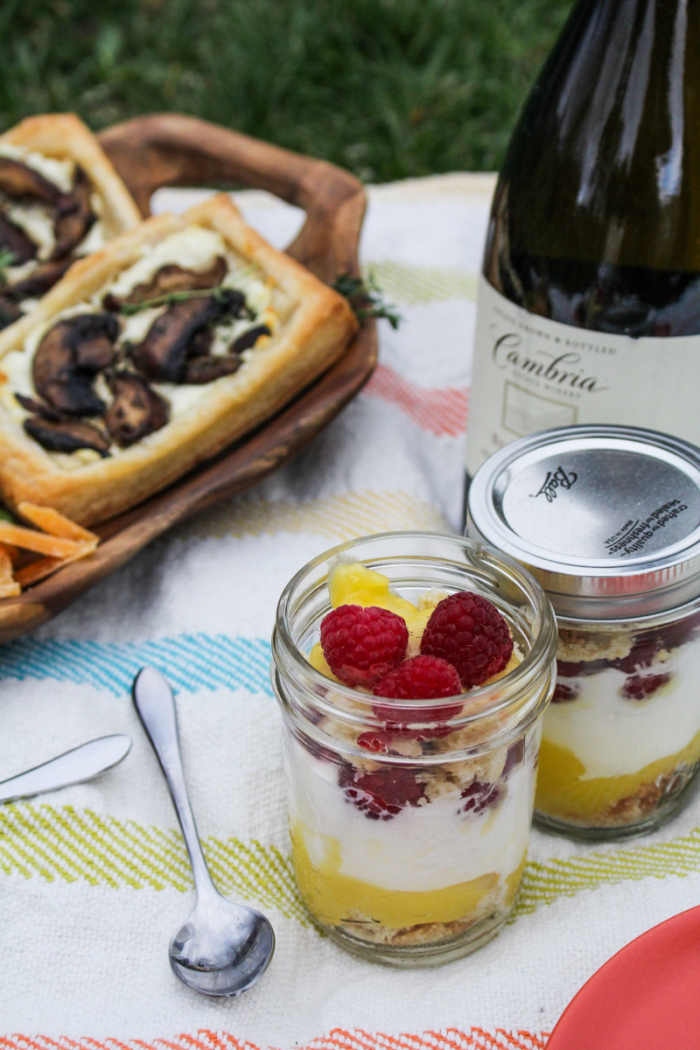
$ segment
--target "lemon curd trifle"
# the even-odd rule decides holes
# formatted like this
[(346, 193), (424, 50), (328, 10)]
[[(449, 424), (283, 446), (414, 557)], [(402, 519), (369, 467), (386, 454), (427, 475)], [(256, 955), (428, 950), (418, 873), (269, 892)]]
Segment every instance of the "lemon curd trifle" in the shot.
[(587, 839), (605, 839), (649, 831), (676, 811), (700, 766), (700, 450), (693, 445), (653, 431), (618, 426), (594, 425), (556, 428), (515, 441), (491, 457), (473, 477), (469, 495), (469, 535), (493, 544), (524, 563), (546, 589), (558, 618), (557, 684), (544, 723), (536, 797), (536, 821), (548, 829)]
[[(456, 589), (448, 571), (438, 580), (392, 582), (386, 563), (379, 572), (353, 548), (329, 559), (325, 583), (318, 587), (313, 629), (306, 634), (295, 682), (288, 672), (278, 627), (275, 640), (276, 688), (287, 715), (285, 741), (293, 861), (300, 892), (311, 914), (346, 947), (388, 962), (433, 962), (474, 949), (500, 929), (514, 904), (526, 856), (540, 734), (540, 717), (551, 691), (553, 629), (545, 602), (535, 618), (539, 637), (533, 676), (533, 626), (516, 607), (513, 613), (473, 586)], [(465, 540), (431, 537), (434, 548), (443, 544), (464, 557)]]
[(685, 785), (700, 757), (700, 614), (693, 607), (686, 618), (635, 631), (617, 628), (586, 632), (562, 625), (559, 637), (557, 683), (546, 722), (537, 792), (537, 806), (545, 815), (583, 826), (624, 829), (643, 823), (658, 806)]

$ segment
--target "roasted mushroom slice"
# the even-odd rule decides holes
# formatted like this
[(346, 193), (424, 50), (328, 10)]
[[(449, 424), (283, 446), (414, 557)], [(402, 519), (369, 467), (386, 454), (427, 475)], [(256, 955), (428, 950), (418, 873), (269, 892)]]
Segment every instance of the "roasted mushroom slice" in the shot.
[(63, 196), (58, 206), (55, 225), (56, 241), (51, 258), (55, 260), (64, 258), (83, 240), (96, 220), (91, 204), (91, 196), (92, 188), (89, 180), (83, 169), (77, 165), (74, 185), (70, 194)]
[(48, 451), (71, 453), (81, 449), (91, 449), (99, 453), (103, 458), (109, 455), (109, 441), (102, 431), (92, 424), (79, 420), (64, 420), (55, 422), (34, 416), (25, 420), (23, 424), (26, 433)]
[(63, 421), (67, 418), (64, 414), (48, 405), (20, 393), (15, 392), (14, 397), (19, 404), (29, 412), (51, 422), (58, 422)]
[(119, 323), (113, 315), (101, 314), (80, 314), (55, 324), (41, 339), (33, 361), (32, 376), (36, 392), (52, 406), (71, 415), (83, 416), (98, 415), (104, 411), (106, 405), (93, 389), (93, 377), (102, 369), (112, 364), (116, 355), (114, 341), (119, 333)]
[(191, 358), (186, 362), (184, 383), (201, 385), (209, 383), (224, 376), (235, 373), (240, 367), (242, 363), (241, 358), (234, 356), (220, 356), (209, 355)]
[(238, 316), (245, 308), (245, 298), (239, 291), (225, 290), (222, 294), (190, 299), (173, 304), (153, 322), (144, 340), (133, 348), (132, 354), (135, 366), (150, 379), (163, 381), (182, 382), (184, 378), (186, 359), (191, 350), (191, 345), (193, 338), (213, 324), (227, 316)]
[(64, 196), (59, 187), (28, 165), (16, 160), (0, 155), (0, 191), (8, 197), (15, 199), (34, 199), (50, 206), (54, 206), (60, 203)]
[(76, 260), (72, 256), (65, 259), (40, 263), (27, 277), (7, 285), (4, 290), (4, 294), (13, 299), (18, 300), (42, 296), (62, 277)]
[(108, 293), (103, 302), (105, 309), (117, 311), (125, 304), (138, 304), (148, 300), (183, 291), (211, 289), (220, 285), (227, 273), (227, 265), (223, 257), (217, 257), (209, 268), (200, 272), (188, 270), (176, 264), (167, 264), (159, 268), (149, 281), (136, 285), (129, 294), (121, 298)]
[(255, 345), (259, 338), (263, 336), (269, 336), (272, 334), (270, 329), (267, 325), (263, 324), (249, 329), (241, 334), (232, 344), (230, 348), (230, 352), (239, 354)]
[(112, 438), (119, 447), (124, 448), (133, 444), (146, 435), (162, 428), (169, 421), (170, 407), (167, 400), (151, 389), (145, 381), (134, 373), (120, 372), (107, 377), (107, 381), (114, 398), (105, 415), (106, 426)]
[(17, 303), (6, 295), (0, 293), (0, 329), (4, 329), (22, 316), (22, 312)]
[(11, 265), (21, 265), (36, 257), (37, 246), (18, 225), (14, 224), (5, 215), (0, 215), (0, 248), (12, 253)]

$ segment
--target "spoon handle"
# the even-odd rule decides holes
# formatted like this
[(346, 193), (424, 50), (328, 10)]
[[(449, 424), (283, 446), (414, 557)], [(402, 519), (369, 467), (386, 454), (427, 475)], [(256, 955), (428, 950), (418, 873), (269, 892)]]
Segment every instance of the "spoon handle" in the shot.
[(134, 680), (132, 691), (133, 700), (136, 710), (164, 773), (176, 811), (190, 858), (197, 893), (201, 895), (210, 890), (216, 893), (202, 850), (187, 790), (182, 763), (175, 705), (170, 685), (161, 673), (151, 666), (141, 669)]
[(131, 740), (127, 735), (115, 734), (90, 741), (25, 772), (0, 782), (0, 803), (27, 797), (43, 792), (57, 789), (90, 779), (120, 762), (130, 750)]

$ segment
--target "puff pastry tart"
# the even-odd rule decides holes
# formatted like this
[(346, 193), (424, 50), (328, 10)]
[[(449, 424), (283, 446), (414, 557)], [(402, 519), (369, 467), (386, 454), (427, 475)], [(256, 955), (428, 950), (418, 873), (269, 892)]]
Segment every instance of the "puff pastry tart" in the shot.
[(142, 218), (132, 198), (89, 129), (73, 114), (54, 114), (28, 118), (0, 137), (0, 251), (2, 258), (0, 297), (0, 328), (5, 328), (33, 308), (39, 298), (62, 277), (76, 260), (104, 246), (108, 241), (138, 225)]
[(272, 248), (246, 224), (228, 197), (220, 194), (180, 216), (162, 215), (151, 219), (73, 267), (30, 314), (0, 334), (0, 496), (14, 508), (23, 500), (53, 507), (85, 525), (101, 521), (131, 507), (272, 416), (340, 356), (358, 327), (348, 302), (290, 258)]

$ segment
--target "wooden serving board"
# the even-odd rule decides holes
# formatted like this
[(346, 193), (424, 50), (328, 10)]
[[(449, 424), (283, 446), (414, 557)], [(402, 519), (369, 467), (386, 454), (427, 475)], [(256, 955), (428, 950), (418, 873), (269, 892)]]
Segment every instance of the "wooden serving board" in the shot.
[[(286, 251), (328, 284), (344, 271), (358, 275), (358, 242), (367, 199), (361, 183), (350, 174), (326, 162), (311, 159), (191, 117), (166, 114), (133, 119), (102, 131), (98, 139), (146, 217), (154, 190), (166, 186), (252, 187), (263, 189), (306, 211), (304, 226)], [(66, 567), (12, 599), (0, 601), (0, 642), (10, 641), (45, 622), (179, 521), (258, 482), (300, 452), (361, 388), (374, 371), (377, 358), (376, 324), (365, 320), (358, 335), (340, 360), (270, 422), (129, 512), (96, 527), (103, 540), (94, 555)]]

